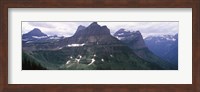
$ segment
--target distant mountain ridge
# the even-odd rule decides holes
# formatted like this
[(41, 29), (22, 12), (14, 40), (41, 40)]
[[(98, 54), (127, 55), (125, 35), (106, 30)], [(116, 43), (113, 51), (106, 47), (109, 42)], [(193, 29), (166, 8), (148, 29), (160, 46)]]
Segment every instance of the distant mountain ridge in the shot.
[(48, 36), (46, 34), (42, 33), (40, 29), (36, 28), (35, 28), (29, 32), (25, 34), (24, 33), (22, 37), (24, 38), (28, 38), (34, 36)]
[(64, 37), (62, 36), (52, 35), (54, 36), (49, 36), (41, 31), (40, 29), (36, 28), (35, 28), (29, 32), (22, 35), (22, 44), (24, 51), (25, 49), (28, 50), (38, 50), (45, 49), (54, 48), (57, 41), (62, 40), (60, 39), (64, 39)]
[(176, 35), (171, 35), (155, 36), (150, 36), (146, 38), (145, 37), (145, 42), (151, 51), (157, 55), (158, 56), (169, 62), (175, 64), (173, 65), (178, 65), (178, 34), (174, 34)]

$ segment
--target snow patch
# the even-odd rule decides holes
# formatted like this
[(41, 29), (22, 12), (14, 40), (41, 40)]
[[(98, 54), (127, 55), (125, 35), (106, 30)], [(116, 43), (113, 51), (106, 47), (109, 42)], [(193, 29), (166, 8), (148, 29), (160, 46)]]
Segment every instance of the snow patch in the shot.
[(80, 60), (82, 57), (80, 54), (79, 56)]
[(124, 33), (120, 33), (116, 35), (122, 36), (120, 35), (124, 35)]
[(59, 50), (63, 48), (64, 47), (57, 47), (58, 50), (59, 48)]
[(74, 59), (79, 63), (80, 61), (80, 59)]
[(102, 57), (101, 61), (104, 62), (104, 59)]
[(66, 63), (67, 64), (71, 63), (70, 62), (69, 59)]
[(26, 39), (22, 39), (22, 41), (28, 41), (29, 39), (27, 37)]
[(111, 55), (110, 53), (110, 57), (113, 57), (112, 53)]
[(174, 39), (173, 37), (172, 41), (176, 41), (175, 37)]
[(32, 43), (34, 41), (28, 41), (25, 43)]
[(32, 36), (33, 38), (40, 39), (47, 38), (49, 36)]
[(119, 36), (115, 37), (119, 40), (121, 40), (125, 38), (126, 37), (117, 37)]
[(171, 41), (176, 41), (176, 39), (174, 38), (168, 38), (167, 36), (166, 40)]
[(95, 61), (95, 59), (94, 58), (90, 59), (92, 60), (91, 63), (87, 64), (89, 65), (93, 64)]
[(61, 38), (59, 37), (51, 37), (48, 39), (55, 39), (56, 40)]
[(80, 47), (85, 45), (85, 43), (81, 44), (68, 44), (67, 47)]
[(173, 35), (159, 35), (155, 36), (150, 36), (145, 38), (145, 40), (151, 40), (155, 38), (156, 38), (156, 40), (160, 38), (161, 39), (163, 40), (164, 39), (168, 41), (176, 41), (176, 40)]

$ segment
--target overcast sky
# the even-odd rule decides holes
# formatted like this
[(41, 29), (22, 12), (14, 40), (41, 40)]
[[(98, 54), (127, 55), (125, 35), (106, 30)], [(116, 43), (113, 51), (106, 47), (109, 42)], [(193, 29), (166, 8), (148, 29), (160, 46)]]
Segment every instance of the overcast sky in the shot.
[[(142, 34), (144, 38), (151, 35), (169, 35), (167, 34), (173, 35), (177, 33), (179, 29), (178, 22), (97, 22), (98, 24), (102, 26), (105, 25), (110, 29), (111, 34), (115, 33), (117, 31), (122, 28), (126, 29), (128, 31), (135, 31), (139, 30)], [(81, 25), (86, 26), (86, 27), (92, 23), (93, 22), (22, 22), (22, 34), (26, 33), (30, 31), (35, 28), (39, 28), (42, 32), (48, 35), (53, 35), (64, 36), (68, 37), (73, 35), (77, 29), (78, 26)]]

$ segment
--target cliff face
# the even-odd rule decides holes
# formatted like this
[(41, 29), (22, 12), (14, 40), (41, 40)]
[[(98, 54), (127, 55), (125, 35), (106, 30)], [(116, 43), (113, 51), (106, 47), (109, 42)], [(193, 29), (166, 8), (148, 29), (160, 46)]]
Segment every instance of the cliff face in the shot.
[(71, 37), (65, 39), (60, 43), (67, 44), (85, 44), (89, 45), (102, 44), (120, 44), (120, 41), (118, 40), (110, 34), (110, 30), (106, 27), (108, 26), (101, 26), (96, 23), (98, 22), (93, 22), (93, 23), (88, 26), (89, 27), (79, 26), (78, 28), (74, 35)]
[(142, 36), (140, 32), (138, 31), (129, 32), (131, 31), (126, 31), (123, 29), (121, 29), (117, 31), (114, 35), (114, 36), (125, 43), (131, 48), (137, 50), (135, 49), (139, 49), (146, 48), (146, 46)]

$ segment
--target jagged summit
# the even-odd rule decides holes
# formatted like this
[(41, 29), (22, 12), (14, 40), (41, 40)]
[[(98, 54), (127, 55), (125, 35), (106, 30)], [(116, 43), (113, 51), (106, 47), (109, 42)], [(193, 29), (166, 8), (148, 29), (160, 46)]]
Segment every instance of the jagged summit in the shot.
[(93, 22), (88, 26), (101, 26), (97, 24), (99, 23), (95, 22)]
[(92, 22), (87, 28), (88, 29), (92, 30), (90, 31), (96, 30), (100, 30), (101, 26), (96, 22)]
[(124, 42), (130, 46), (130, 48), (137, 49), (146, 48), (146, 46), (144, 42), (143, 38), (140, 32), (141, 31), (136, 30), (138, 31), (131, 31), (133, 32), (127, 31), (124, 30), (126, 29), (119, 29), (115, 34), (114, 32), (114, 36), (120, 40)]
[(116, 32), (114, 34), (115, 37), (122, 37), (131, 35), (131, 32), (129, 31), (124, 31), (126, 30), (122, 28), (120, 29)]
[(87, 44), (89, 45), (94, 44), (98, 45), (96, 44), (120, 44), (120, 41), (118, 40), (110, 34), (110, 31), (107, 26), (101, 26), (96, 22), (92, 22), (89, 26), (85, 27), (80, 25), (77, 29), (77, 30), (74, 35), (61, 41), (61, 43), (66, 45), (69, 44)]
[(97, 35), (110, 35), (110, 30), (106, 27), (108, 26), (101, 26), (96, 22), (91, 23), (88, 27), (83, 27), (85, 26), (80, 25), (77, 30), (73, 36), (75, 37), (84, 36), (84, 37), (86, 36), (90, 36), (94, 35), (92, 36)]
[(81, 25), (79, 26), (78, 26), (77, 30), (74, 35), (75, 36), (79, 36), (84, 32), (80, 32), (86, 28), (86, 27)]
[(120, 29), (115, 33), (119, 33), (126, 32), (124, 28), (122, 28)]

